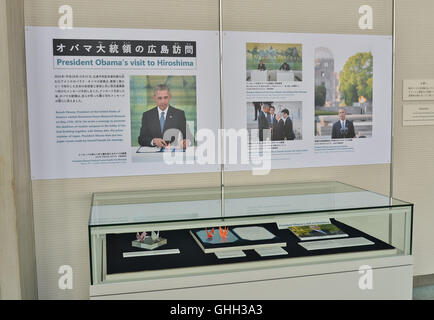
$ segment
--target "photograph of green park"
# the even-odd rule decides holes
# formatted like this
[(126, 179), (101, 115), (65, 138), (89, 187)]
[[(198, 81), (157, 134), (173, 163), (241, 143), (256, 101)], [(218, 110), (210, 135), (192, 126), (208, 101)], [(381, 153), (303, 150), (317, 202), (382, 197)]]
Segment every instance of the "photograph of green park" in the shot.
[(295, 70), (302, 71), (302, 45), (300, 44), (265, 43), (247, 43), (246, 46), (247, 53), (246, 58), (247, 66), (247, 70), (257, 69), (260, 59), (266, 66), (267, 70), (279, 70), (281, 66), (285, 63), (289, 64), (291, 70)]
[(160, 84), (164, 84), (168, 86), (172, 97), (170, 103), (171, 106), (184, 111), (189, 129), (195, 137), (197, 129), (197, 101), (196, 80), (196, 76), (188, 76), (168, 75), (164, 76), (156, 75), (136, 75), (130, 77), (130, 101), (131, 123), (131, 143), (133, 147), (139, 147), (138, 139), (140, 132), (143, 113), (157, 106), (153, 98), (154, 92), (154, 88)]
[(264, 81), (279, 81), (278, 73), (291, 73), (293, 77), (292, 81), (302, 81), (303, 76), (302, 71), (303, 60), (302, 55), (302, 44), (274, 43), (246, 43), (246, 61), (247, 81), (259, 81), (254, 77), (254, 73), (258, 71), (264, 71), (265, 79)]

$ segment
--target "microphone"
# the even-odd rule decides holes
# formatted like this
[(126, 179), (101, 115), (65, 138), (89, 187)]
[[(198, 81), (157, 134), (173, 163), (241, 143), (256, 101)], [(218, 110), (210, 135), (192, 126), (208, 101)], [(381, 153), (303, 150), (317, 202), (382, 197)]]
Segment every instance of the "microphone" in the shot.
[(346, 136), (348, 133), (348, 129), (346, 126), (345, 128), (341, 128), (340, 131), (341, 135), (345, 138), (346, 138)]
[(176, 140), (175, 136), (171, 136), (170, 140), (165, 140), (165, 142), (167, 145), (172, 143)]
[[(168, 150), (170, 150), (169, 147), (169, 145), (173, 143), (176, 139), (175, 136), (171, 136), (170, 140), (164, 140), (167, 146), (165, 147), (161, 147), (160, 152), (164, 152)], [(174, 149), (173, 149), (172, 152), (176, 150)]]

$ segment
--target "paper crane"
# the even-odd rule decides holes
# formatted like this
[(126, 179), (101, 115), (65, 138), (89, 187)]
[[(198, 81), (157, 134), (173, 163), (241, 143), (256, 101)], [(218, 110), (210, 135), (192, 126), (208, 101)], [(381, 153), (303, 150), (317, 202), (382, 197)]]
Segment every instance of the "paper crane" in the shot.
[(220, 237), (223, 239), (227, 239), (228, 234), (229, 230), (228, 227), (225, 227), (223, 230), (220, 226), (219, 229)]
[(137, 231), (136, 237), (138, 241), (143, 242), (147, 236), (146, 232), (144, 232), (141, 234), (138, 232)]
[(206, 228), (205, 230), (207, 234), (207, 236), (209, 239), (213, 238), (215, 231), (213, 227), (211, 231), (208, 231)]
[(159, 238), (159, 231), (156, 233), (153, 231), (152, 230), (151, 237), (154, 242), (158, 240)]

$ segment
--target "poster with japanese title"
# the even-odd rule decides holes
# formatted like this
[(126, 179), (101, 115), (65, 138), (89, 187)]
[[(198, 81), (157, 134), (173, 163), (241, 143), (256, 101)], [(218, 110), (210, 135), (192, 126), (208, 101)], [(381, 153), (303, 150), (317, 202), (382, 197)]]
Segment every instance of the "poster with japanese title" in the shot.
[[(91, 28), (76, 28), (68, 30), (52, 27), (26, 27), (26, 48), (31, 164), (32, 179), (49, 179), (205, 172), (221, 171), (218, 163), (197, 164), (194, 152), (189, 152), (197, 146), (196, 133), (202, 129), (208, 130), (216, 135), (220, 126), (219, 31), (111, 29)], [(171, 157), (178, 160), (174, 166)]]
[(32, 180), (206, 172), (219, 172), (223, 166), (228, 171), (263, 169), (265, 173), (272, 169), (375, 164), (390, 164), (392, 75), (392, 36), (282, 33), (223, 32), (222, 74), (220, 71), (220, 36), (218, 31), (77, 28), (66, 30), (50, 27), (26, 27), (26, 47), (30, 145)]
[[(363, 35), (241, 32), (223, 31), (223, 85), (224, 127), (240, 131), (247, 130), (244, 152), (245, 163), (226, 163), (224, 169), (230, 171), (251, 170), (256, 158), (262, 158), (266, 152), (270, 154), (270, 169), (379, 164), (390, 164), (392, 95), (392, 36)], [(226, 151), (230, 152), (231, 146), (225, 145)]]

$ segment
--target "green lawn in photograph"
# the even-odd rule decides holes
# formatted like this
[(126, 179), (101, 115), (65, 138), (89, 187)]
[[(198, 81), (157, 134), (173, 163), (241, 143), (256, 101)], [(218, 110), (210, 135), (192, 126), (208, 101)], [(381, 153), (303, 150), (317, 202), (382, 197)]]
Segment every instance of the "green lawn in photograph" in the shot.
[(336, 111), (331, 111), (319, 110), (315, 110), (315, 116), (324, 116), (333, 115), (337, 116), (338, 115)]
[(255, 70), (258, 68), (259, 60), (262, 60), (268, 70), (279, 70), (283, 63), (286, 62), (290, 65), (291, 70), (302, 71), (302, 45), (300, 44), (265, 43), (246, 43), (246, 60), (247, 70)]

